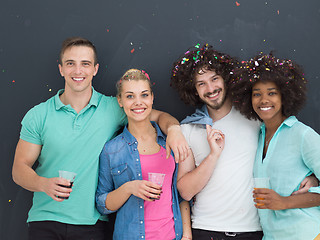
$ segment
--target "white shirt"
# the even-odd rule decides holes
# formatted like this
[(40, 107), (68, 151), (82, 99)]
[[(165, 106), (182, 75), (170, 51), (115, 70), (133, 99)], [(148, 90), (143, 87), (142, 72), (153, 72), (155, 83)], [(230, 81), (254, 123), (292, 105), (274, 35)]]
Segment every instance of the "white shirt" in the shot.
[[(251, 121), (242, 116), (239, 112), (232, 108), (229, 114), (214, 123), (213, 128), (221, 130), (225, 135), (225, 144), (224, 149), (219, 158), (213, 173), (208, 183), (196, 196), (196, 200), (192, 210), (192, 227), (194, 228), (212, 231), (245, 232), (256, 231), (261, 231), (257, 210), (254, 205), (252, 194), (253, 188), (253, 167), (258, 141), (258, 134), (260, 123), (256, 121)], [(199, 166), (202, 160), (206, 158), (210, 151), (205, 127), (197, 124), (183, 124), (181, 128), (194, 154), (196, 166)]]

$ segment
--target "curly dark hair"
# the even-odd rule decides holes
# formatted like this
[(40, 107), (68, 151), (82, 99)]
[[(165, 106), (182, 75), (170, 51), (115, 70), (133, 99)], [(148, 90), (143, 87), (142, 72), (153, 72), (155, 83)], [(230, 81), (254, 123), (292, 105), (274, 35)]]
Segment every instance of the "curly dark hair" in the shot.
[(260, 54), (246, 62), (234, 72), (234, 77), (230, 84), (229, 88), (230, 96), (235, 107), (238, 110), (249, 119), (257, 119), (261, 120), (257, 114), (253, 109), (251, 99), (252, 101), (252, 89), (255, 83), (260, 82), (274, 82), (277, 86), (281, 94), (282, 108), (282, 114), (286, 117), (297, 114), (303, 107), (306, 101), (306, 93), (307, 91), (306, 86), (307, 82), (304, 76), (302, 67), (290, 60), (276, 58), (272, 53), (265, 55)]
[(214, 71), (223, 78), (227, 87), (229, 83), (230, 79), (230, 74), (233, 74), (233, 69), (239, 64), (236, 60), (232, 58), (228, 55), (217, 51), (212, 48), (213, 47), (205, 43), (200, 49), (200, 44), (195, 45), (197, 46), (191, 48), (180, 57), (173, 65), (170, 86), (177, 90), (180, 97), (182, 101), (186, 104), (190, 104), (194, 106), (202, 104), (201, 100), (197, 94), (194, 78), (196, 74), (200, 74), (201, 69), (205, 70)]

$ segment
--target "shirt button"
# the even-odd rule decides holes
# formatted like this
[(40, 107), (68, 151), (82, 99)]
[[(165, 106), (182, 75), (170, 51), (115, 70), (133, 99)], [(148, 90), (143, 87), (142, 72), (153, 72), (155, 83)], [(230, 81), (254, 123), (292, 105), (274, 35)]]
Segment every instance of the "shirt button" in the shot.
[(144, 237), (145, 236), (141, 236), (142, 240)]
[(140, 209), (142, 209), (142, 206), (140, 206)]
[(120, 171), (117, 172), (120, 173)]
[(141, 174), (138, 174), (138, 176), (141, 176)]
[(143, 221), (140, 221), (140, 224), (143, 224)]
[(139, 161), (139, 159), (136, 159), (136, 161)]

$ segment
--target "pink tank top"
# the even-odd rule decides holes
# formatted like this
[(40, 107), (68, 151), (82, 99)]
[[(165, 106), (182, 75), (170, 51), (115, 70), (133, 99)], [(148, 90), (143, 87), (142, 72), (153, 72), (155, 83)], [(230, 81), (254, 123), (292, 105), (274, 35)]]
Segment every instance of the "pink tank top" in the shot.
[(151, 155), (140, 155), (142, 174), (143, 180), (148, 180), (148, 172), (162, 173), (166, 174), (164, 180), (162, 188), (162, 193), (160, 199), (151, 202), (147, 201), (144, 202), (145, 235), (145, 240), (164, 240), (175, 239), (175, 233), (173, 216), (172, 205), (172, 185), (173, 175), (175, 167), (175, 162), (172, 156), (168, 159), (166, 159), (166, 151), (162, 146), (159, 152)]

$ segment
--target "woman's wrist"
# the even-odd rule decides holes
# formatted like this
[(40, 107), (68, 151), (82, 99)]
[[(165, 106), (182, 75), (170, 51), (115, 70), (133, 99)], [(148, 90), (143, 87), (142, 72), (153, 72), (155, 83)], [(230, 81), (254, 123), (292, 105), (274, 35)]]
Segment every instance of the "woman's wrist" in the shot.
[(192, 239), (192, 237), (190, 237), (183, 235), (181, 239)]

